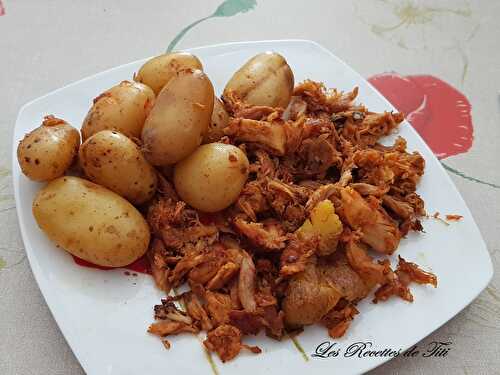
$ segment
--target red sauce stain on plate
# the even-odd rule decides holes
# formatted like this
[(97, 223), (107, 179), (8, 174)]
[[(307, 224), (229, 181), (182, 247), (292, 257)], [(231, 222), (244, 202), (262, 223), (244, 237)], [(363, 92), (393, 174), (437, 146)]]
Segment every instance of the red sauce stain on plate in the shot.
[[(146, 274), (150, 274), (149, 263), (145, 255), (129, 265), (119, 268), (123, 268), (135, 272)], [(98, 269), (103, 270), (108, 270), (116, 268), (99, 266), (87, 261), (73, 255), (73, 258), (76, 264), (86, 267)]]
[(467, 98), (455, 88), (440, 79), (430, 75), (418, 75), (402, 76), (396, 73), (383, 73), (371, 77), (367, 80), (388, 99), (397, 109), (405, 114), (406, 118), (425, 141), (439, 159), (467, 152), (473, 144), (473, 128), (471, 112), (471, 106)]

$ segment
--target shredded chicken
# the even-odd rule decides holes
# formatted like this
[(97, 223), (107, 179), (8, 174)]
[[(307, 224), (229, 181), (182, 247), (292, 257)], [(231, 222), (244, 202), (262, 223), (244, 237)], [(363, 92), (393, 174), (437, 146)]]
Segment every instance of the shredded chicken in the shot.
[(287, 247), (282, 252), (280, 260), (280, 274), (283, 276), (289, 276), (304, 271), (305, 268), (309, 260), (315, 253), (318, 247), (319, 242), (319, 238), (313, 238), (300, 240), (294, 236), (290, 240)]
[(317, 188), (310, 196), (305, 206), (307, 212), (310, 212), (319, 202), (329, 198), (331, 195), (336, 194), (339, 190), (339, 188), (333, 184), (325, 184)]
[(168, 281), (175, 285), (178, 285), (182, 278), (192, 269), (198, 265), (204, 262), (208, 255), (206, 254), (199, 254), (197, 255), (193, 254), (188, 256), (183, 257), (176, 265), (171, 274)]
[(445, 216), (447, 221), (459, 221), (464, 218), (462, 217), (464, 216), (454, 214), (449, 214)]
[(203, 307), (197, 295), (191, 292), (184, 294), (183, 296), (186, 306), (187, 313), (196, 321), (200, 324), (202, 330), (206, 331), (210, 331), (213, 327), (209, 317), (208, 316), (207, 312)]
[(187, 314), (183, 311), (178, 309), (173, 300), (170, 297), (162, 300), (162, 305), (156, 305), (154, 309), (155, 313), (155, 319), (160, 320), (169, 320), (186, 324), (187, 325), (192, 325), (193, 319)]
[(206, 291), (205, 295), (206, 303), (206, 308), (214, 326), (217, 326), (228, 321), (229, 318), (228, 315), (232, 308), (231, 299), (227, 294), (216, 292)]
[(294, 91), (294, 95), (301, 97), (307, 104), (307, 109), (312, 112), (319, 111), (323, 111), (329, 113), (339, 112), (348, 109), (352, 104), (358, 93), (358, 88), (356, 87), (352, 92), (344, 93), (333, 90), (327, 90), (322, 83), (307, 80), (295, 87)]
[(166, 259), (166, 250), (162, 241), (162, 240), (156, 238), (152, 242), (150, 248), (147, 253), (150, 265), (151, 272), (156, 285), (160, 289), (168, 293), (170, 289), (170, 285), (168, 280), (170, 271)]
[(234, 310), (229, 313), (230, 324), (236, 327), (245, 335), (254, 335), (258, 334), (261, 329), (265, 328), (266, 324), (265, 320), (260, 314), (255, 311), (248, 311)]
[(381, 265), (377, 263), (370, 257), (362, 243), (358, 243), (352, 240), (350, 240), (346, 247), (346, 256), (350, 265), (358, 274), (367, 286), (372, 287), (378, 284), (384, 283), (385, 279), (385, 268)]
[(190, 333), (197, 333), (198, 329), (195, 327), (182, 322), (170, 320), (161, 320), (154, 323), (149, 327), (148, 332), (158, 336), (164, 337), (170, 335), (175, 335), (183, 332)]
[(349, 327), (355, 315), (357, 315), (359, 312), (353, 304), (349, 303), (344, 300), (340, 300), (338, 304), (323, 317), (321, 321), (328, 329), (329, 335), (333, 338), (339, 338), (343, 336)]
[(269, 209), (269, 206), (265, 194), (263, 186), (263, 182), (259, 181), (249, 181), (244, 187), (235, 205), (243, 212), (253, 221), (257, 221), (257, 214), (264, 212)]
[(410, 280), (419, 284), (430, 284), (436, 288), (437, 286), (437, 278), (434, 274), (421, 270), (417, 264), (405, 261), (400, 255), (399, 260), (398, 266), (396, 272), (400, 278), (404, 276), (404, 277), (408, 279), (408, 283)]
[(298, 96), (293, 96), (288, 106), (285, 110), (282, 116), (283, 120), (296, 120), (301, 116), (305, 114), (307, 110), (307, 102)]
[[(172, 168), (163, 168), (156, 196), (145, 210), (153, 239), (147, 254), (155, 284), (165, 293), (186, 283), (190, 290), (175, 297), (166, 297), (154, 308), (156, 322), (149, 327), (150, 333), (163, 337), (184, 332), (195, 334), (206, 331), (205, 347), (219, 356), (222, 361), (232, 360), (243, 348), (259, 354), (261, 349), (242, 344), (243, 336), (265, 332), (267, 336), (279, 340), (289, 331), (299, 332), (305, 325), (322, 324), (333, 339), (344, 336), (358, 314), (357, 303), (374, 291), (374, 303), (396, 296), (410, 302), (414, 300), (410, 288), (411, 283), (437, 285), (436, 276), (401, 258), (395, 270), (388, 258), (397, 250), (399, 243), (411, 231), (423, 231), (421, 218), (426, 215), (424, 200), (415, 192), (425, 169), (425, 161), (419, 153), (409, 151), (405, 140), (398, 136), (392, 145), (381, 145), (381, 138), (393, 133), (404, 119), (401, 113), (375, 113), (355, 102), (359, 89), (346, 92), (326, 89), (322, 83), (307, 80), (295, 87), (291, 101), (286, 109), (245, 104), (234, 92), (227, 92), (222, 100), (231, 119), (220, 141), (240, 148), (249, 159), (249, 177), (236, 201), (223, 211), (207, 214), (193, 209), (179, 198), (172, 184)], [(446, 220), (460, 220), (459, 215), (448, 215)], [(170, 349), (170, 342), (162, 338), (164, 346)]]
[(422, 270), (414, 263), (406, 262), (403, 258), (399, 256), (399, 261), (398, 266), (395, 272), (391, 270), (388, 260), (381, 261), (381, 264), (386, 268), (387, 282), (378, 289), (375, 293), (375, 297), (374, 302), (385, 301), (393, 295), (395, 295), (409, 302), (413, 302), (413, 296), (408, 286), (411, 282), (415, 282), (419, 284), (430, 284), (435, 287), (437, 287), (437, 277), (433, 274)]
[(277, 221), (273, 220), (261, 223), (254, 223), (248, 222), (238, 217), (234, 222), (235, 227), (240, 233), (246, 237), (255, 245), (269, 251), (276, 251), (284, 248), (286, 237), (280, 223)]
[(207, 289), (212, 290), (220, 289), (230, 281), (238, 272), (240, 267), (236, 264), (232, 262), (227, 262), (219, 269), (214, 277), (209, 281), (207, 285)]
[(220, 325), (215, 330), (208, 332), (207, 338), (204, 342), (205, 347), (209, 350), (217, 353), (221, 361), (225, 362), (237, 356), (243, 348), (257, 354), (261, 352), (261, 349), (255, 346), (249, 346), (241, 343), (242, 334), (239, 329), (231, 325)]
[(274, 155), (283, 156), (286, 150), (286, 134), (282, 123), (277, 121), (273, 122), (262, 121), (240, 118), (236, 118), (230, 123), (228, 127), (224, 129), (224, 133), (233, 139), (240, 142), (249, 142), (254, 143)]
[(359, 229), (362, 233), (361, 240), (379, 252), (389, 254), (393, 253), (398, 246), (401, 235), (396, 225), (388, 215), (378, 207), (375, 196), (372, 200), (367, 201), (351, 188), (348, 187), (341, 190), (341, 209), (339, 213), (350, 226), (354, 229)]
[(251, 257), (247, 253), (241, 261), (241, 265), (238, 282), (238, 294), (240, 302), (243, 307), (246, 311), (255, 311), (256, 307), (255, 296), (255, 282), (256, 272), (254, 263)]

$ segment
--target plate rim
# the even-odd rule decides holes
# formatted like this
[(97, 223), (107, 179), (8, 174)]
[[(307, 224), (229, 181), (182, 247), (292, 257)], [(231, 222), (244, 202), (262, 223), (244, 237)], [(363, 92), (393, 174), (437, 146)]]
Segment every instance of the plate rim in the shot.
[[(20, 209), (19, 182), (20, 171), (17, 161), (17, 146), (18, 140), (16, 133), (20, 119), (26, 109), (38, 102), (59, 92), (82, 83), (88, 80), (98, 78), (118, 69), (135, 64), (151, 57), (150, 56), (112, 67), (70, 83), (29, 101), (22, 105), (17, 115), (12, 137), (12, 172), (17, 219), (27, 257), (38, 287), (49, 310), (65, 340), (82, 368), (86, 372), (94, 367), (87, 361), (88, 356), (83, 354), (83, 350), (78, 350), (77, 340), (70, 331), (62, 328), (68, 326), (60, 323), (62, 312), (56, 308), (54, 301), (55, 297), (45, 279), (41, 277), (41, 268), (35, 258), (24, 223), (24, 215)], [(485, 250), (487, 263), (485, 271), (487, 275), (482, 282), (471, 298), (466, 300), (457, 311), (418, 340), (419, 342), (434, 332), (460, 313), (466, 307), (470, 304), (482, 293), (492, 280), (494, 272), (491, 256), (479, 227), (462, 195), (448, 173), (444, 168), (427, 144), (405, 118), (404, 122), (409, 125), (413, 134), (421, 140), (424, 147), (437, 163), (449, 186), (451, 186), (465, 208), (465, 214), (472, 220), (471, 225), (475, 227), (479, 236), (479, 246)], [(391, 110), (397, 110), (369, 81), (330, 50), (313, 40), (301, 39), (272, 39), (269, 40), (242, 41), (205, 45), (182, 49), (182, 51), (192, 52), (222, 48), (232, 47), (236, 49), (250, 45), (281, 44), (311, 45), (325, 53), (353, 72), (359, 80), (364, 81), (385, 103)], [(388, 362), (393, 358), (384, 358), (379, 361), (372, 361), (366, 371), (370, 371), (383, 364)], [(30, 243), (29, 250), (25, 243)]]

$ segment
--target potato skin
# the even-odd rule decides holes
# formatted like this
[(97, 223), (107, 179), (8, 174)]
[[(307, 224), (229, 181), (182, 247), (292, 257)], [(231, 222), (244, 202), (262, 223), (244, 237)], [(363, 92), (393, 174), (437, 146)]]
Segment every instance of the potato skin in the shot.
[(304, 271), (296, 274), (291, 278), (285, 293), (285, 297), (282, 302), (282, 308), (285, 314), (285, 324), (290, 327), (299, 327), (304, 325), (313, 324), (317, 322), (336, 305), (342, 295), (335, 285), (322, 276), (319, 268), (313, 263), (309, 262)]
[(211, 119), (208, 130), (203, 139), (203, 143), (210, 143), (219, 141), (224, 135), (223, 129), (228, 126), (230, 120), (229, 115), (225, 109), (223, 102), (216, 96), (214, 99), (214, 105), (212, 114)]
[(94, 99), (93, 105), (86, 116), (83, 122), (81, 131), (83, 140), (102, 130), (116, 130), (130, 137), (139, 138), (146, 118), (154, 103), (155, 95), (151, 88), (140, 83), (134, 82), (124, 81), (106, 91)]
[(206, 75), (200, 70), (187, 69), (179, 72), (165, 86), (157, 97), (155, 104), (146, 120), (142, 133), (143, 147), (146, 158), (152, 165), (159, 166), (174, 164), (191, 154), (201, 143), (203, 137), (206, 133), (210, 122), (214, 104), (214, 92), (212, 84)]
[(194, 153), (175, 166), (174, 175), (174, 184), (177, 192), (184, 201), (196, 209), (206, 212), (217, 212), (229, 206), (237, 200), (247, 179), (249, 170), (249, 162), (244, 152), (235, 146), (219, 143), (213, 143), (200, 146)]
[(155, 193), (157, 185), (157, 177), (155, 169), (147, 162), (139, 148), (132, 140), (117, 131), (103, 130), (88, 138), (81, 146), (79, 152), (79, 161), (86, 175), (90, 180), (115, 192), (136, 205), (142, 204), (152, 198)]
[(50, 115), (45, 117), (41, 126), (28, 133), (18, 145), (17, 152), (18, 161), (22, 171), (31, 180), (43, 182), (52, 180), (63, 175), (71, 165), (80, 145), (80, 136), (78, 130), (72, 127), (65, 121)]
[(150, 87), (157, 96), (161, 90), (168, 82), (172, 78), (176, 75), (176, 72), (186, 68), (203, 70), (202, 62), (195, 56), (186, 52), (172, 52), (174, 53), (163, 54), (152, 58), (145, 62), (134, 77), (134, 81), (142, 83)]
[(294, 79), (293, 72), (282, 55), (272, 52), (264, 52), (253, 57), (244, 64), (231, 78), (226, 85), (223, 96), (227, 96), (231, 91), (235, 94), (243, 101), (248, 104), (266, 106), (286, 108), (291, 98), (294, 85)]
[(52, 181), (38, 193), (33, 202), (33, 214), (39, 226), (46, 235), (58, 245), (72, 254), (97, 265), (111, 267), (120, 267), (131, 263), (143, 255), (147, 250), (150, 238), (149, 228), (145, 220), (133, 205), (115, 193), (101, 186), (77, 177), (64, 176)]

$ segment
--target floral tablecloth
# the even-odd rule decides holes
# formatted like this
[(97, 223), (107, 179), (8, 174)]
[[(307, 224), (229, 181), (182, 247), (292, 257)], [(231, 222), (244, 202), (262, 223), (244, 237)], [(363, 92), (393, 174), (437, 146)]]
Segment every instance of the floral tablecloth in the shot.
[[(500, 198), (500, 50), (499, 46), (500, 26), (500, 1), (447, 1), (388, 0), (318, 1), (237, 0), (183, 1), (152, 0), (145, 2), (134, 0), (82, 1), (42, 0), (0, 0), (0, 374), (79, 374), (83, 372), (55, 323), (35, 282), (26, 257), (18, 228), (11, 178), (12, 131), (17, 113), (24, 103), (68, 83), (118, 65), (168, 50), (233, 41), (294, 38), (314, 40), (327, 47), (366, 77), (399, 109), (406, 113), (411, 123), (429, 144), (455, 182), (471, 210), (487, 243), (495, 268), (499, 266)], [(424, 341), (452, 342), (452, 348), (446, 358), (398, 358), (373, 371), (372, 374), (499, 374), (498, 343), (500, 339), (500, 276), (496, 272), (493, 281), (471, 305)]]

